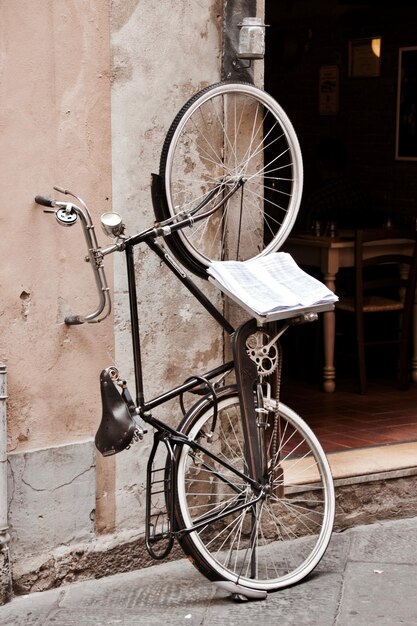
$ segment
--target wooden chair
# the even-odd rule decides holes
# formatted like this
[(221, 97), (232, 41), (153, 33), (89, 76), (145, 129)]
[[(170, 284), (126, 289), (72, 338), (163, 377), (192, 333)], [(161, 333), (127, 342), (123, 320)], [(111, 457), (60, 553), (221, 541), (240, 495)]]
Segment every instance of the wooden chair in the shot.
[[(408, 389), (408, 357), (412, 342), (414, 298), (417, 272), (417, 232), (392, 231), (358, 230), (355, 236), (355, 266), (354, 295), (341, 297), (335, 309), (354, 316), (354, 328), (356, 332), (356, 349), (358, 365), (359, 393), (365, 393), (367, 388), (365, 350), (367, 346), (394, 343), (399, 345), (399, 381), (401, 389)], [(367, 316), (387, 314), (394, 312), (399, 314), (399, 331), (394, 338), (374, 337), (370, 341), (365, 336), (365, 319), (372, 319)], [(411, 251), (409, 255), (400, 249), (395, 252), (395, 240), (410, 240)], [(383, 240), (390, 240), (390, 244), (385, 253), (380, 245)], [(378, 328), (376, 323), (372, 329)], [(371, 318), (376, 322), (377, 318)]]

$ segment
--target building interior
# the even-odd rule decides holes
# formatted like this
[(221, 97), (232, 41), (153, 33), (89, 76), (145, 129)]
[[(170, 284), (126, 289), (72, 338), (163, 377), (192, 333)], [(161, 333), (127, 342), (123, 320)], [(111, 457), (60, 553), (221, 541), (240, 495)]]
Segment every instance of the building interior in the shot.
[[(307, 228), (302, 216), (309, 196), (319, 185), (315, 147), (324, 139), (334, 139), (344, 144), (346, 159), (346, 174), (359, 184), (367, 200), (367, 210), (360, 218), (364, 221), (351, 227), (383, 226), (387, 223), (412, 228), (417, 223), (417, 3), (400, 1), (381, 4), (375, 0), (367, 2), (336, 0), (285, 0), (281, 2), (266, 0), (266, 25), (265, 89), (274, 96), (292, 121), (300, 143), (304, 165), (304, 191), (296, 227)], [(408, 462), (408, 451), (415, 459), (417, 450), (417, 384), (411, 381), (407, 391), (399, 390), (396, 378), (396, 356), (388, 350), (370, 355), (367, 363), (369, 382), (367, 394), (358, 394), (355, 361), (347, 358), (339, 342), (343, 329), (336, 326), (336, 390), (326, 394), (321, 387), (322, 355), (322, 324), (320, 319), (315, 325), (293, 329), (287, 333), (283, 341), (284, 356), (282, 400), (299, 412), (314, 429), (327, 452), (344, 454), (363, 451), (363, 464), (355, 457), (355, 472), (364, 474), (374, 472), (373, 461), (379, 454), (383, 462), (379, 471), (397, 469)], [(400, 107), (407, 100), (406, 118)], [(372, 447), (373, 456), (366, 453)]]

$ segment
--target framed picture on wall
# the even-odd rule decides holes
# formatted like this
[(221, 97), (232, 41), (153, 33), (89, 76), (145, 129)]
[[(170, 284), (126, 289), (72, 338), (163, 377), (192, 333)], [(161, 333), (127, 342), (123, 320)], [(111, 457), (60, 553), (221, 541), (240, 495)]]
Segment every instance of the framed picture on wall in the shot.
[(398, 77), (397, 98), (396, 135), (396, 147), (395, 158), (398, 160), (417, 160), (417, 46), (415, 47), (405, 47), (399, 49)]
[(381, 75), (381, 37), (376, 37), (349, 40), (349, 77), (356, 78), (376, 77)]

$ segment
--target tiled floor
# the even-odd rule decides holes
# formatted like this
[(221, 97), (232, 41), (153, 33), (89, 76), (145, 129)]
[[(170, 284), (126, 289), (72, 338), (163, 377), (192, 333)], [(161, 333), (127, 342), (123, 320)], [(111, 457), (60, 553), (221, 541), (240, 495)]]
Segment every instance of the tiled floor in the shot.
[(391, 380), (375, 380), (369, 383), (369, 390), (367, 394), (361, 395), (356, 392), (355, 383), (344, 382), (338, 384), (336, 391), (332, 394), (324, 393), (317, 384), (302, 381), (286, 380), (282, 384), (281, 399), (303, 417), (315, 432), (326, 452), (330, 452), (406, 442), (417, 441), (417, 384), (413, 385), (406, 391), (399, 390)]
[(281, 395), (281, 400), (301, 415), (310, 426), (320, 441), (329, 458), (333, 473), (335, 477), (355, 476), (403, 469), (417, 466), (417, 384), (411, 385), (408, 391), (400, 391), (392, 380), (370, 381), (368, 394), (362, 395), (357, 393), (355, 383), (343, 382), (338, 384), (337, 389), (332, 395), (324, 393), (318, 384), (297, 380), (283, 380)]

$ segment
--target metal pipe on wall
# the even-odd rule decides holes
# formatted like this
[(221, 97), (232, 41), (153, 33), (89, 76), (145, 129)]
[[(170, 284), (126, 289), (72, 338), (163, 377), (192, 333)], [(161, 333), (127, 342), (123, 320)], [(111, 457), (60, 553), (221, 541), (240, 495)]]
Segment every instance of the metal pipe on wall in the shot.
[(222, 80), (241, 80), (254, 83), (253, 67), (244, 67), (240, 64), (234, 64), (238, 54), (239, 24), (245, 17), (257, 15), (257, 0), (226, 0), (224, 7), (223, 50), (222, 59)]
[(7, 486), (7, 383), (7, 370), (6, 365), (0, 362), (0, 605), (10, 598), (11, 590), (11, 581), (9, 555), (8, 544), (9, 544), (8, 509)]

